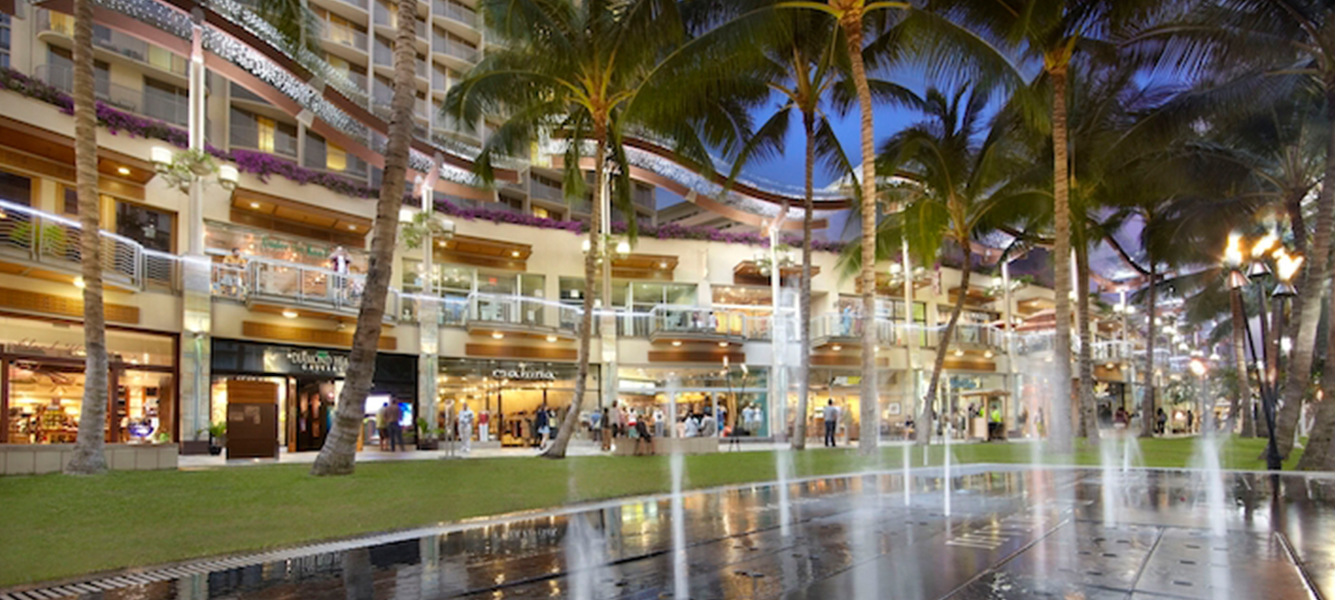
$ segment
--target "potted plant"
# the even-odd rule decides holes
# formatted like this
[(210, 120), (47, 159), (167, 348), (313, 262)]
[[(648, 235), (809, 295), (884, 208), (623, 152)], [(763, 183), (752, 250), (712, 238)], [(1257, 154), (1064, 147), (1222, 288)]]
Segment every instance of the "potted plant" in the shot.
[(207, 431), (210, 439), (209, 451), (210, 455), (216, 456), (221, 454), (226, 444), (226, 423), (223, 421), (218, 421), (210, 424), (208, 428), (200, 431), (200, 433)]
[(416, 424), (417, 428), (416, 445), (419, 450), (434, 450), (438, 449), (438, 444), (439, 436), (443, 431), (432, 427), (428, 419), (424, 417), (419, 417)]

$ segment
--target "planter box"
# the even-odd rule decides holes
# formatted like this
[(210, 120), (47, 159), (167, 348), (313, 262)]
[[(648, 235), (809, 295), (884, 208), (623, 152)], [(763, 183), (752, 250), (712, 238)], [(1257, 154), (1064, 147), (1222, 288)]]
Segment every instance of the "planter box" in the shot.
[[(0, 475), (28, 475), (54, 473), (59, 473), (72, 457), (74, 444), (29, 445), (25, 444), (0, 444)], [(108, 444), (104, 447), (109, 470), (161, 470), (177, 468), (178, 448), (177, 444)]]
[[(713, 437), (670, 438), (664, 437), (655, 437), (652, 441), (652, 455), (668, 455), (678, 452), (682, 454), (702, 454), (719, 452), (720, 437)], [(620, 437), (615, 440), (614, 455), (621, 456), (631, 456), (635, 454), (636, 440), (625, 437)]]

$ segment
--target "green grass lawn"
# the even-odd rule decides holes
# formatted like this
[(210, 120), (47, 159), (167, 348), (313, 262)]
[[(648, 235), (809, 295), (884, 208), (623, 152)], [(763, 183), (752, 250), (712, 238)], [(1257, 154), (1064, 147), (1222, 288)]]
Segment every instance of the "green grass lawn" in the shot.
[[(420, 526), (580, 501), (667, 491), (670, 484), (666, 457), (601, 457), (555, 461), (521, 458), (385, 462), (361, 464), (353, 477), (310, 478), (304, 465), (281, 465), (166, 472), (118, 472), (90, 479), (54, 475), (0, 478), (0, 503), (6, 518), (6, 543), (0, 546), (0, 586), (67, 577), (89, 572), (218, 554), (286, 546), (323, 539)], [(724, 453), (687, 457), (687, 487), (701, 488), (774, 479), (774, 456), (769, 452)], [(793, 458), (798, 477), (852, 472), (868, 468), (896, 469), (902, 464), (901, 448), (893, 447), (865, 460), (849, 449), (812, 449)], [(1029, 463), (1035, 447), (1025, 444), (969, 444), (951, 448), (959, 463)], [(1194, 450), (1192, 439), (1142, 441), (1142, 449), (1147, 466), (1186, 467)], [(1228, 440), (1222, 458), (1225, 468), (1262, 469), (1257, 459), (1265, 440)], [(1072, 456), (1041, 455), (1048, 464), (1098, 464), (1098, 450), (1083, 448)], [(932, 446), (928, 462), (940, 465), (945, 447)], [(912, 466), (921, 466), (921, 449), (913, 449)]]

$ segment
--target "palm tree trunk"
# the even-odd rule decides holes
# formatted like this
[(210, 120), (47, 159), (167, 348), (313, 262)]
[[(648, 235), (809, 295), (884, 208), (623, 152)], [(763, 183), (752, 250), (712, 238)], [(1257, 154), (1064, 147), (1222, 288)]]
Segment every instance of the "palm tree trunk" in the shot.
[(83, 296), (85, 360), (85, 380), (76, 442), (72, 458), (64, 469), (67, 474), (97, 474), (107, 471), (104, 447), (108, 430), (107, 416), (108, 394), (108, 360), (105, 338), (98, 182), (98, 168), (92, 38), (94, 17), (92, 0), (74, 0), (73, 92), (75, 134), (76, 191), (81, 230), (79, 235)]
[(1087, 442), (1097, 443), (1099, 436), (1097, 409), (1093, 392), (1093, 367), (1089, 280), (1088, 247), (1082, 234), (1080, 246), (1076, 250), (1077, 274), (1077, 302), (1079, 333), (1081, 344), (1078, 358), (1079, 394), (1083, 428)]
[(398, 216), (406, 186), (406, 173), (409, 161), (409, 148), (414, 124), (412, 115), (415, 98), (415, 37), (416, 1), (399, 0), (398, 24), (394, 48), (394, 90), (391, 102), (392, 113), (384, 159), (384, 170), (372, 233), (371, 252), (344, 384), (337, 405), (334, 423), (311, 469), (311, 475), (349, 475), (355, 470), (356, 446), (364, 415), (365, 400), (370, 390), (385, 309), (398, 228)]
[[(921, 430), (927, 433), (918, 437), (917, 444), (924, 445), (928, 443), (934, 426), (932, 414), (932, 401), (936, 396), (946, 357), (967, 297), (967, 292), (971, 274), (971, 258), (967, 237), (961, 244), (964, 250), (964, 258), (961, 268), (960, 291), (952, 308), (950, 319), (942, 333), (942, 337), (938, 340), (933, 370), (924, 399), (924, 405), (919, 420)], [(952, 416), (948, 407), (942, 414), (949, 424)], [(948, 430), (944, 435), (952, 435)]]
[[(590, 250), (585, 257), (585, 287), (582, 300), (582, 311), (579, 329), (579, 344), (577, 352), (577, 373), (573, 400), (562, 421), (555, 438), (540, 456), (556, 459), (565, 457), (570, 438), (579, 422), (579, 415), (584, 401), (590, 364), (594, 306), (593, 300), (599, 288), (601, 274), (598, 265), (599, 250), (606, 250), (601, 229), (606, 161), (606, 126), (604, 121), (596, 119), (593, 132), (593, 140), (595, 144), (594, 169), (596, 175), (591, 208), (589, 234)], [(610, 309), (610, 298), (604, 298), (603, 306)]]
[(862, 14), (860, 9), (847, 11), (841, 21), (845, 34), (851, 68), (860, 106), (861, 186), (861, 256), (862, 306), (864, 325), (862, 330), (859, 451), (866, 456), (874, 452), (878, 444), (878, 380), (875, 361), (876, 331), (874, 326), (875, 304), (875, 262), (877, 197), (876, 192), (873, 111), (871, 95), (862, 54)]
[(1157, 332), (1155, 322), (1157, 311), (1157, 261), (1150, 259), (1149, 286), (1147, 304), (1146, 351), (1146, 366), (1144, 370), (1144, 377), (1141, 413), (1141, 431), (1140, 436), (1144, 438), (1152, 438), (1155, 432), (1157, 415), (1156, 409), (1155, 378), (1155, 341)]
[(1240, 437), (1248, 438), (1255, 437), (1256, 431), (1254, 404), (1252, 400), (1248, 372), (1248, 364), (1245, 345), (1246, 328), (1249, 326), (1246, 317), (1240, 290), (1230, 290), (1230, 301), (1232, 316), (1232, 343), (1235, 363), (1237, 371), (1237, 393), (1234, 407), (1231, 413), (1228, 431), (1233, 431), (1233, 426), (1240, 412), (1242, 419), (1242, 429)]
[(1317, 406), (1314, 425), (1311, 431), (1303, 454), (1296, 466), (1297, 470), (1314, 471), (1324, 471), (1335, 470), (1335, 455), (1332, 451), (1332, 442), (1335, 438), (1335, 298), (1329, 304), (1327, 320), (1327, 338), (1326, 367), (1323, 371), (1322, 382), (1323, 399)]
[(814, 200), (814, 163), (815, 159), (814, 114), (809, 111), (803, 111), (803, 124), (805, 139), (803, 240), (802, 247), (802, 272), (799, 302), (799, 334), (798, 396), (796, 413), (794, 417), (794, 435), (791, 446), (795, 450), (804, 450), (806, 441), (806, 421), (809, 398), (809, 365), (811, 353), (811, 337), (810, 313), (811, 305), (812, 235)]
[(1054, 395), (1049, 423), (1049, 443), (1052, 450), (1059, 453), (1070, 453), (1073, 449), (1071, 410), (1072, 403), (1071, 384), (1071, 311), (1069, 294), (1071, 290), (1070, 271), (1068, 264), (1071, 248), (1071, 231), (1069, 199), (1069, 178), (1067, 144), (1068, 132), (1066, 99), (1067, 75), (1064, 63), (1049, 70), (1053, 86), (1052, 129), (1054, 156), (1054, 246), (1053, 250), (1055, 309), (1054, 372)]
[[(1312, 248), (1306, 255), (1306, 264), (1298, 298), (1293, 299), (1296, 318), (1296, 333), (1282, 391), (1283, 397), (1276, 424), (1276, 440), (1280, 456), (1287, 458), (1294, 444), (1294, 435), (1302, 404), (1311, 380), (1311, 371), (1315, 350), (1316, 334), (1319, 326), (1322, 292), (1330, 277), (1329, 260), (1333, 230), (1335, 226), (1335, 185), (1321, 186), (1318, 196), (1315, 230), (1310, 242)], [(1329, 134), (1324, 181), (1335, 181), (1335, 134)], [(1325, 86), (1326, 94), (1326, 118), (1335, 120), (1335, 81), (1327, 81)]]

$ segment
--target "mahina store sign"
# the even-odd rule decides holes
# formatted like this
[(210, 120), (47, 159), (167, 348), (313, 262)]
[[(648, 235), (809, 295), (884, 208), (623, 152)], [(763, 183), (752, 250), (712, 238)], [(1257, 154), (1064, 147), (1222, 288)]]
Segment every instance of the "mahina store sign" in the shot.
[(518, 370), (496, 369), (492, 371), (491, 376), (496, 379), (507, 379), (513, 381), (556, 381), (556, 376), (553, 371), (543, 370)]

